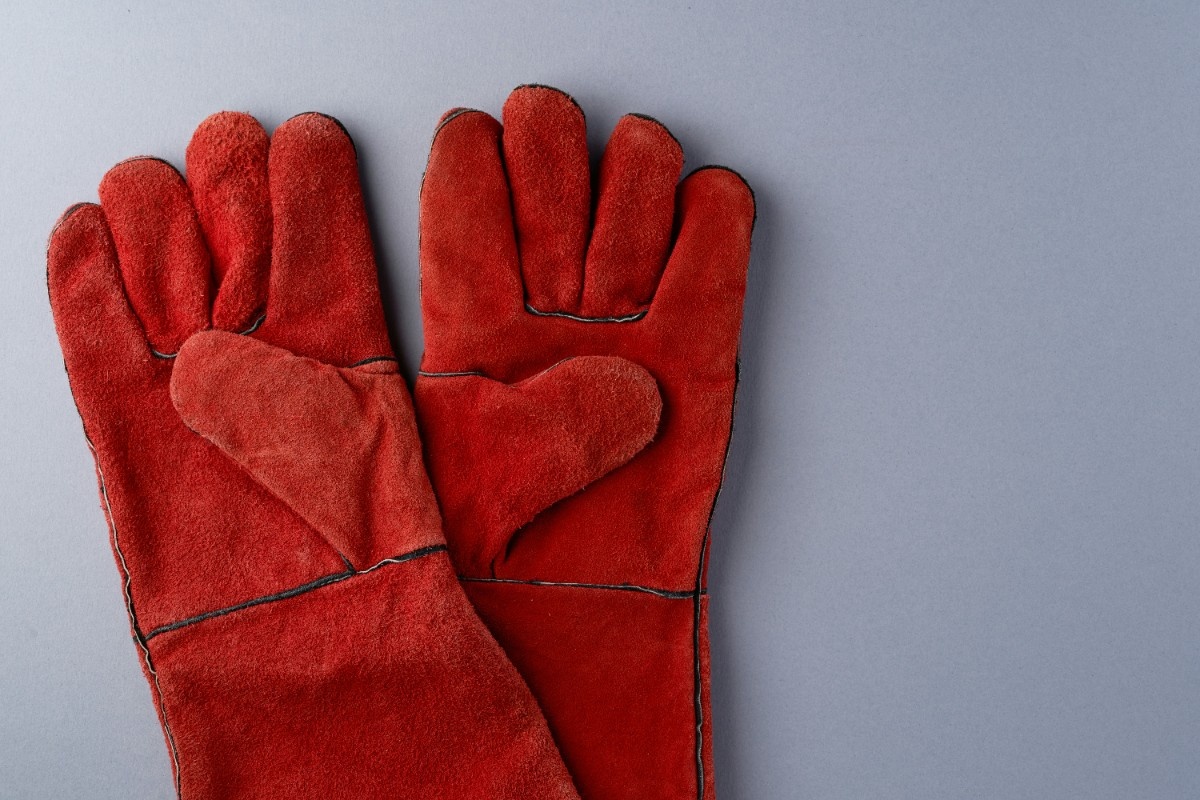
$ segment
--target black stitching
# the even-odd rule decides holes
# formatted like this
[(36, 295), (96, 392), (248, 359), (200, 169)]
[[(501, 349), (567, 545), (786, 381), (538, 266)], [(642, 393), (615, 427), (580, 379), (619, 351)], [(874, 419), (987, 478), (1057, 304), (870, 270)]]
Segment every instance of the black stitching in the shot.
[(703, 757), (704, 738), (703, 731), (704, 717), (702, 691), (703, 693), (701, 654), (702, 591), (700, 585), (703, 577), (707, 546), (709, 541), (712, 514), (710, 510), (709, 522), (703, 537), (695, 592), (693, 596), (694, 608), (693, 631), (695, 695), (694, 704), (696, 727), (696, 744), (697, 796), (698, 800), (703, 800), (705, 791), (705, 773)]
[(418, 374), (423, 377), (434, 378), (479, 377), (489, 380), (504, 383), (511, 385), (533, 379), (550, 372), (571, 361), (589, 356), (570, 356), (563, 358), (546, 368), (520, 381), (516, 381), (511, 384), (477, 370), (468, 371), (444, 372), (419, 371)]
[(733, 393), (733, 401), (730, 412), (729, 431), (722, 463), (721, 476), (708, 517), (702, 542), (694, 596), (694, 667), (696, 730), (696, 756), (698, 787), (697, 794), (698, 800), (704, 800), (705, 788), (705, 774), (703, 758), (703, 722), (701, 647), (700, 641), (702, 610), (701, 600), (708, 592), (702, 586), (713, 517), (724, 480), (725, 469), (732, 440), (736, 406), (737, 390), (740, 380), (740, 356), (735, 361), (735, 369)]
[(534, 83), (526, 83), (519, 85), (512, 90), (511, 95), (522, 89), (539, 89), (550, 90), (563, 96), (571, 102), (576, 108), (584, 119), (586, 125), (586, 115), (582, 107), (572, 95), (562, 89), (544, 84)]
[(356, 163), (358, 160), (357, 146), (345, 125), (337, 118), (327, 113), (316, 111), (309, 111), (296, 114), (286, 120), (288, 122), (304, 116), (318, 116), (334, 123), (341, 131), (352, 145), (352, 149), (355, 155)]
[(147, 643), (147, 637), (142, 634), (135, 610), (132, 595), (132, 582), (129, 570), (119, 543), (119, 535), (98, 453), (85, 427), (85, 441), (93, 456), (97, 475), (104, 504), (103, 511), (112, 531), (112, 543), (123, 579), (122, 585), (135, 642), (142, 654), (157, 700), (157, 705), (172, 760), (175, 788), (177, 796), (181, 796), (181, 768), (175, 738), (167, 717), (166, 706), (159, 681)]
[(395, 363), (398, 363), (398, 359), (391, 356), (374, 356), (361, 360), (350, 365), (346, 368), (355, 368), (373, 363), (388, 361)]
[(221, 616), (255, 606), (296, 596), (326, 585), (346, 579), (354, 575), (353, 570), (329, 575), (291, 589), (275, 594), (253, 599), (225, 608), (205, 613), (161, 626), (149, 632), (144, 638), (148, 641), (161, 634), (187, 627), (196, 623)]
[(441, 372), (430, 372), (421, 370), (417, 374), (423, 377), (481, 377), (488, 378), (486, 374), (480, 371)]
[[(459, 581), (468, 582), (528, 585), (529, 586), (579, 588), (637, 592), (649, 594), (668, 599), (692, 599), (695, 595), (695, 590), (677, 591), (631, 584), (601, 584), (578, 582), (568, 582), (537, 580), (529, 580), (459, 576)], [(701, 594), (707, 594), (707, 590), (703, 590)]]
[[(266, 320), (266, 313), (262, 312), (257, 318), (249, 327), (242, 331), (238, 332), (238, 335), (248, 336), (257, 331)], [(151, 346), (149, 346), (150, 351), (153, 356), (160, 359), (169, 360), (175, 359), (178, 355), (178, 352), (172, 353), (161, 353)]]
[(208, 612), (161, 626), (151, 631), (142, 638), (147, 642), (158, 635), (190, 626), (197, 623), (256, 606), (295, 597), (325, 586), (343, 581), (355, 576), (368, 573), (385, 565), (405, 562), (447, 550), (446, 544), (429, 546), (397, 556), (385, 559), (365, 570), (356, 571), (351, 568), (344, 572), (335, 573), (278, 593), (249, 600), (229, 607)]
[(633, 314), (617, 317), (585, 317), (564, 312), (542, 311), (525, 302), (526, 311), (538, 316), (557, 317), (583, 322), (618, 323), (635, 322), (645, 317), (649, 309), (644, 309)]
[(186, 180), (179, 168), (162, 157), (149, 155), (137, 155), (125, 159), (117, 163), (112, 169), (134, 162), (143, 161), (157, 162), (164, 165), (169, 168), (180, 181), (186, 185)]
[(250, 335), (257, 331), (266, 320), (266, 314), (265, 311), (260, 313), (260, 314), (252, 324), (246, 329), (240, 332), (239, 335)]
[(682, 145), (678, 138), (674, 135), (666, 125), (655, 117), (643, 113), (631, 112), (624, 116), (636, 118), (653, 123), (660, 127), (675, 143), (682, 151)]
[[(94, 206), (99, 208), (98, 204), (86, 202), (77, 202), (69, 207), (59, 218), (52, 229), (46, 243), (46, 251), (47, 261), (49, 257), (50, 246), (56, 233), (59, 229), (70, 217), (83, 208), (89, 206)], [(47, 274), (47, 284), (49, 283)]]
[(479, 113), (491, 116), (480, 110), (467, 107), (459, 107), (448, 112), (435, 129), (431, 141), (431, 150), (433, 145), (436, 141), (438, 135), (447, 124), (459, 117), (469, 113)]

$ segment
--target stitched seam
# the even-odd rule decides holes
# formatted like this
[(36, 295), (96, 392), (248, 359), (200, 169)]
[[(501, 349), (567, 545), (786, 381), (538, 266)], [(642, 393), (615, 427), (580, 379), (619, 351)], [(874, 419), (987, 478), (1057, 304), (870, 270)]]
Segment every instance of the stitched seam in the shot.
[(704, 792), (705, 772), (703, 758), (703, 748), (704, 744), (703, 731), (704, 718), (702, 688), (701, 647), (700, 637), (702, 614), (701, 602), (702, 594), (700, 584), (703, 574), (710, 529), (707, 527), (702, 542), (696, 588), (693, 594), (694, 611), (693, 631), (695, 700), (696, 741), (697, 799), (703, 800)]
[[(577, 588), (646, 593), (666, 599), (691, 599), (697, 594), (695, 590), (678, 591), (631, 584), (601, 584), (578, 582), (550, 581), (533, 579), (529, 580), (497, 578), (468, 577), (459, 575), (459, 581), (466, 582), (491, 583), (525, 585), (543, 587), (554, 587)], [(707, 594), (707, 590), (702, 590), (702, 594)]]
[[(264, 311), (246, 330), (237, 333), (240, 335), (250, 335), (258, 330), (266, 319), (266, 314)], [(150, 346), (149, 350), (154, 357), (165, 360), (173, 360), (178, 356), (178, 352), (174, 353), (163, 353)]]
[(648, 309), (628, 315), (612, 317), (587, 317), (571, 314), (566, 312), (544, 311), (535, 308), (526, 301), (525, 306), (526, 311), (537, 316), (552, 317), (558, 317), (581, 322), (598, 323), (625, 323), (638, 321), (647, 315)]
[(240, 335), (248, 335), (252, 334), (258, 330), (264, 322), (266, 318), (266, 313), (262, 312), (258, 317), (246, 330), (240, 332)]
[(482, 372), (478, 371), (442, 372), (431, 372), (422, 370), (417, 373), (423, 377), (489, 377)]
[(351, 568), (344, 572), (334, 573), (280, 592), (248, 600), (228, 607), (207, 612), (155, 628), (143, 637), (146, 642), (161, 634), (185, 628), (207, 620), (227, 615), (238, 611), (295, 597), (325, 586), (341, 582), (353, 577), (370, 573), (386, 565), (402, 563), (448, 550), (445, 544), (426, 547), (383, 560), (365, 570), (357, 571)]
[(418, 374), (423, 377), (436, 378), (479, 377), (513, 386), (517, 385), (536, 378), (548, 373), (569, 362), (586, 356), (569, 356), (563, 358), (541, 371), (519, 381), (511, 383), (492, 377), (481, 371), (477, 370), (450, 372), (419, 371)]
[(113, 546), (123, 578), (123, 591), (126, 601), (126, 607), (134, 634), (134, 639), (140, 650), (156, 694), (164, 732), (167, 739), (174, 769), (174, 783), (177, 797), (181, 797), (181, 781), (180, 766), (177, 747), (173, 732), (169, 723), (161, 686), (147, 643), (147, 638), (141, 632), (133, 602), (130, 573), (119, 543), (119, 535), (98, 453), (92, 441), (85, 431), (85, 441), (92, 454), (104, 504), (104, 511), (112, 532)]
[(398, 363), (398, 359), (391, 356), (375, 356), (373, 357), (366, 358), (349, 365), (348, 369), (352, 369), (373, 363), (388, 361), (395, 363)]
[(701, 598), (708, 593), (702, 586), (713, 517), (724, 481), (729, 451), (732, 443), (737, 400), (737, 390), (740, 380), (740, 355), (735, 361), (735, 368), (733, 398), (730, 411), (729, 430), (723, 458), (720, 479), (708, 517), (703, 538), (697, 574), (694, 601), (694, 670), (695, 692), (696, 734), (697, 796), (698, 800), (704, 800), (705, 790), (705, 773), (703, 757), (704, 740), (703, 735), (704, 716), (702, 691), (701, 638), (702, 606)]

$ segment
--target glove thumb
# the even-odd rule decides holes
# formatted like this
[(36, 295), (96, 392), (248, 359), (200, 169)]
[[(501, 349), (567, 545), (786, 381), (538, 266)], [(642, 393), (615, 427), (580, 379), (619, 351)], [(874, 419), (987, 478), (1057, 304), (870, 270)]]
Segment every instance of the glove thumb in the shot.
[(460, 573), (473, 576), (493, 575), (496, 561), (502, 559), (515, 532), (547, 507), (573, 494), (630, 460), (655, 437), (663, 405), (655, 380), (644, 368), (619, 357), (584, 356), (568, 359), (517, 384), (507, 384), (475, 374), (420, 375), (414, 393), (430, 474), (441, 506), (449, 549)]
[(354, 570), (418, 549), (443, 544), (436, 503), (425, 472), (410, 397), (392, 359), (382, 359), (354, 368), (337, 368), (245, 336), (218, 331), (204, 331), (191, 336), (181, 348), (172, 372), (170, 395), (185, 424), (215, 445), (328, 540)]

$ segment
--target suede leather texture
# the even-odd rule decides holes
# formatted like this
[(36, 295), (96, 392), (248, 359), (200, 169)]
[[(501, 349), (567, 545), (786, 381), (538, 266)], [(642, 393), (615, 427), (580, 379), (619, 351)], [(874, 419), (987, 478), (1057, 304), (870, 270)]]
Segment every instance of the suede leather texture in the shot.
[(188, 181), (162, 160), (135, 159), (114, 167), (100, 184), (100, 202), (69, 209), (53, 232), (47, 257), (50, 298), (73, 393), (92, 449), (133, 632), (164, 730), (180, 797), (192, 800), (271, 798), (578, 798), (530, 691), (472, 610), (449, 565), (435, 498), (425, 474), (412, 406), (388, 345), (352, 142), (337, 122), (314, 113), (293, 118), (269, 137), (251, 116), (225, 113), (204, 121), (188, 149)]
[[(600, 163), (594, 202), (583, 112), (570, 96), (548, 86), (520, 86), (505, 102), (502, 124), (479, 110), (457, 109), (444, 116), (432, 144), (420, 202), (422, 303), (426, 348), (414, 394), (430, 472), (445, 518), (451, 553), (479, 614), (531, 685), (582, 795), (589, 800), (713, 798), (706, 581), (709, 526), (731, 430), (741, 318), (755, 209), (753, 194), (739, 175), (725, 168), (701, 168), (680, 182), (682, 147), (659, 122), (632, 114), (618, 122)], [(539, 435), (515, 428), (500, 436), (504, 443), (480, 448), (498, 435), (464, 407), (458, 375), (468, 374), (519, 386), (566, 358), (618, 357), (644, 368), (658, 390), (662, 405), (653, 437), (632, 458), (503, 537), (489, 519), (512, 519), (506, 498), (538, 494), (546, 475), (516, 466), (512, 453), (533, 447)], [(573, 434), (596, 438), (615, 421), (598, 415), (572, 420)], [(611, 435), (641, 443), (637, 417), (626, 414)]]
[(515, 689), (524, 686), (463, 598), (446, 552), (395, 564), (386, 564), (314, 591), (157, 635), (149, 643), (173, 729), (181, 771), (181, 796), (209, 798), (486, 798), (577, 798), (545, 729), (545, 722), (531, 703), (514, 701)]

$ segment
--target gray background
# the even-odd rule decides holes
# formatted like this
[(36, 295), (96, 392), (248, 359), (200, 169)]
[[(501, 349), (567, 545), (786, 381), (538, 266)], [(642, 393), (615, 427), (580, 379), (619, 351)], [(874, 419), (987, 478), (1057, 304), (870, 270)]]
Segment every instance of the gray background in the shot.
[(394, 328), (410, 373), (422, 350), (417, 299), (416, 193), (432, 127), (440, 112), (460, 103), (496, 112), (512, 85), (537, 80), (572, 91), (587, 111), (595, 148), (625, 110), (662, 118), (684, 143), (690, 167), (717, 160), (742, 170), (759, 196), (735, 441), (717, 519), (712, 582), (717, 777), (723, 798), (1194, 798), (1200, 795), (1200, 370), (1200, 3), (1180, 2), (921, 2), (888, 0), (707, 4), (414, 3), (385, 10), (381, 4), (196, 3), (187, 10), (134, 1), (4, 4), (0, 24), (0, 798), (169, 798), (168, 760), (130, 638), (87, 452), (67, 388), (45, 296), (43, 246), (53, 221), (70, 202), (92, 199), (104, 169), (130, 154), (155, 153), (179, 164), (193, 126), (215, 109), (248, 109), (270, 126), (310, 108), (338, 115), (359, 145)]

